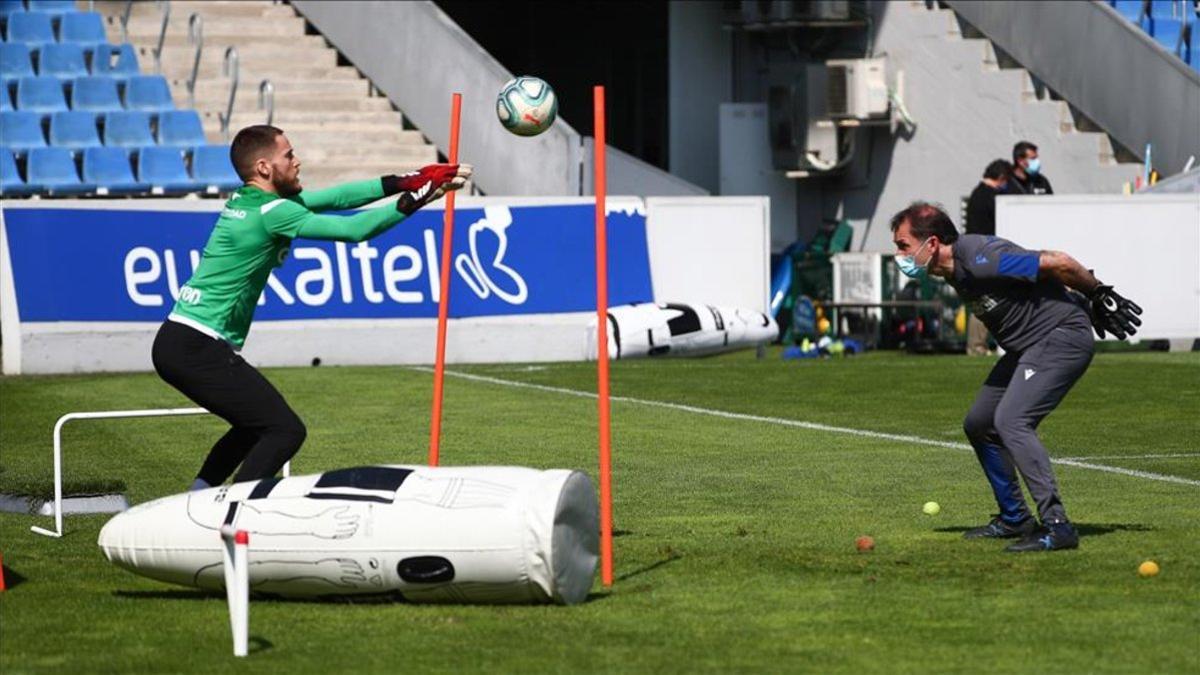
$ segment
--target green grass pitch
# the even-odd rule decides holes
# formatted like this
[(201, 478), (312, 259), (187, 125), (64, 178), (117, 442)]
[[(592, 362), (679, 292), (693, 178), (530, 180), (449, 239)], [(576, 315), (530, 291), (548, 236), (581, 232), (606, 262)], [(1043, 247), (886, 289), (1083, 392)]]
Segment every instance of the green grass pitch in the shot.
[[(960, 443), (962, 417), (992, 360), (876, 354), (831, 361), (783, 362), (774, 349), (761, 361), (748, 352), (707, 359), (614, 363), (613, 420), (617, 583), (579, 606), (427, 606), (260, 600), (251, 603), (251, 656), (233, 659), (224, 598), (142, 579), (108, 564), (95, 544), (104, 516), (68, 517), (61, 541), (35, 535), (28, 528), (50, 519), (0, 513), (0, 545), (10, 589), (0, 595), (0, 672), (682, 672), (1199, 672), (1200, 663), (1200, 354), (1104, 353), (1040, 431), (1055, 458), (1079, 458), (1090, 467), (1058, 466), (1065, 506), (1082, 533), (1081, 549), (1047, 554), (1006, 555), (1002, 543), (962, 541), (961, 530), (985, 522), (995, 505), (970, 450), (789, 426), (763, 418), (777, 418)], [(298, 474), (367, 463), (424, 463), (432, 376), (414, 368), (320, 368), (267, 370), (310, 427), (308, 440), (293, 466)], [(442, 463), (581, 468), (596, 476), (596, 402), (588, 397), (453, 377), (447, 379)], [(183, 406), (190, 404), (151, 374), (0, 378), (0, 491), (46, 491), (50, 480), (50, 430), (55, 419), (66, 411)], [(219, 419), (197, 418), (76, 422), (65, 433), (67, 485), (85, 486), (123, 481), (134, 503), (186, 489), (208, 446), (224, 431)], [(594, 364), (456, 367), (457, 372), (573, 390), (594, 391)], [(723, 417), (631, 400), (668, 402), (755, 417)], [(1142, 580), (1135, 569), (1146, 558), (1161, 564), (1161, 575)], [(876, 551), (860, 555), (853, 544), (862, 533), (875, 537)], [(925, 516), (920, 507), (931, 499), (942, 504), (941, 515)]]

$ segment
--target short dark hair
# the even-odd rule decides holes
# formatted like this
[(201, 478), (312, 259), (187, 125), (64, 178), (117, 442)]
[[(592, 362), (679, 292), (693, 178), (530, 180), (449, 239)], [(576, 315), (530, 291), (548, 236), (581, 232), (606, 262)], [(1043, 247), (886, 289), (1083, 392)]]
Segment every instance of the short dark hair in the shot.
[(1011, 171), (1013, 167), (1011, 163), (1002, 159), (996, 159), (988, 164), (982, 177), (993, 180), (997, 180), (1006, 177)]
[(281, 129), (268, 125), (253, 125), (241, 129), (236, 135), (231, 144), (230, 153), (231, 161), (240, 178), (244, 181), (250, 181), (254, 176), (254, 163), (262, 153), (274, 147), (276, 137), (284, 133)]
[(909, 223), (914, 236), (923, 240), (931, 236), (937, 236), (940, 242), (950, 244), (956, 241), (959, 235), (957, 230), (950, 218), (940, 206), (921, 201), (917, 201), (891, 218), (890, 228), (893, 233), (905, 222)]
[(1032, 143), (1027, 141), (1020, 141), (1014, 145), (1012, 153), (1014, 163), (1024, 158), (1029, 151), (1038, 151), (1038, 147)]

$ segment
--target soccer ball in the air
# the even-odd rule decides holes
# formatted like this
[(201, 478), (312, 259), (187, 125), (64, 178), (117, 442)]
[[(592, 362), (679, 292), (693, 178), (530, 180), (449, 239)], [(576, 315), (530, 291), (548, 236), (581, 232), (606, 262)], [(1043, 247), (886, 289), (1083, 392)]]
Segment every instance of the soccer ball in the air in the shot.
[(553, 89), (542, 79), (531, 76), (520, 76), (506, 83), (502, 88), (497, 99), (497, 114), (501, 123), (508, 131), (521, 136), (532, 136), (540, 134), (550, 127), (556, 119), (557, 109), (557, 100)]

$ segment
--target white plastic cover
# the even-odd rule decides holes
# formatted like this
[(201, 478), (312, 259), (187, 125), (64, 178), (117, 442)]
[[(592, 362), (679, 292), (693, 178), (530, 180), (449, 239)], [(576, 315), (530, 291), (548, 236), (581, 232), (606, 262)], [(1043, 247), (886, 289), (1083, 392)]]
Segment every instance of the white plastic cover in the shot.
[(598, 546), (597, 500), (589, 477), (577, 471), (497, 467), (368, 466), (295, 477), (243, 483), (166, 497), (139, 505), (110, 519), (97, 540), (109, 561), (138, 574), (166, 582), (209, 589), (224, 589), (220, 528), (224, 525), (249, 532), (249, 575), (251, 591), (294, 597), (399, 593), (409, 602), (509, 603), (576, 603), (585, 599), (593, 582)]
[[(773, 342), (778, 337), (778, 327), (774, 319), (758, 311), (740, 308), (721, 307), (697, 303), (640, 303), (613, 307), (608, 310), (608, 351), (610, 359), (652, 356), (701, 356)], [(597, 353), (596, 320), (592, 318), (588, 328), (586, 344), (586, 357), (594, 361)]]

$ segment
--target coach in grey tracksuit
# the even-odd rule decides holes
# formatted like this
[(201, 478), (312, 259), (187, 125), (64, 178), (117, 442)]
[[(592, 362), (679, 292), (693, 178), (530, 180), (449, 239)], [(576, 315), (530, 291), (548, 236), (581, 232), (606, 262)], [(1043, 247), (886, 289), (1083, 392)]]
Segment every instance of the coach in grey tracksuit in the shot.
[[(935, 206), (919, 202), (897, 214), (891, 223), (899, 268), (909, 276), (935, 275), (945, 278), (1006, 351), (990, 373), (967, 415), (963, 426), (995, 494), (1001, 513), (990, 523), (966, 533), (967, 538), (1025, 538), (1008, 549), (1016, 551), (1074, 548), (1078, 542), (1061, 500), (1048, 453), (1035, 432), (1040, 422), (1052, 411), (1086, 370), (1093, 356), (1092, 324), (1084, 297), (1067, 289), (1088, 293), (1101, 285), (1086, 268), (1064, 253), (1026, 250), (1002, 238), (982, 235), (959, 235), (947, 215)], [(1030, 515), (1017, 480), (1018, 471), (1036, 503), (1041, 529)]]

